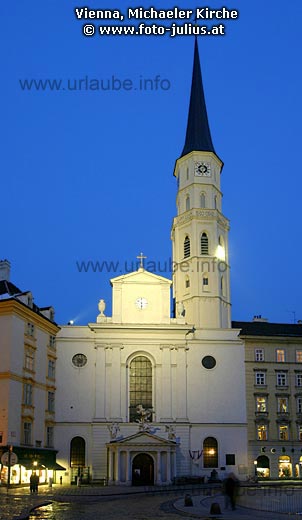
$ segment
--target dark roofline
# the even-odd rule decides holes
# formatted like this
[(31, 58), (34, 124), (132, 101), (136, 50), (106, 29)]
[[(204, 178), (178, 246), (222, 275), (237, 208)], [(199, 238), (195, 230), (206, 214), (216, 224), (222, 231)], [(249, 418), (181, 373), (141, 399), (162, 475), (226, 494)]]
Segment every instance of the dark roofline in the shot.
[(8, 298), (0, 299), (0, 306), (2, 302), (10, 301), (11, 300), (16, 302), (27, 309), (35, 314), (39, 315), (39, 316), (55, 326), (59, 328), (61, 327), (56, 323), (57, 322), (51, 320), (42, 313), (41, 314), (40, 309), (37, 305), (33, 304), (33, 308), (30, 307), (20, 300), (14, 295)]
[(287, 337), (293, 337), (302, 338), (302, 324), (275, 323), (265, 322), (256, 321), (252, 322), (232, 321), (232, 328), (241, 329), (240, 336), (264, 336)]

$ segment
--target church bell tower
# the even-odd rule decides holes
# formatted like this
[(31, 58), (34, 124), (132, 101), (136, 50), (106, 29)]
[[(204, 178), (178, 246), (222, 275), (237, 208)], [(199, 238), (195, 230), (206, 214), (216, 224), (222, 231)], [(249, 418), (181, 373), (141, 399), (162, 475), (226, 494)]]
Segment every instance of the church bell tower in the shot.
[(177, 215), (174, 219), (172, 229), (174, 271), (173, 276), (173, 289), (177, 312), (185, 315), (186, 322), (192, 324), (197, 328), (231, 328), (230, 280), (228, 246), (229, 220), (222, 214), (222, 194), (220, 188), (220, 180), (223, 164), (215, 152), (209, 126), (204, 94), (197, 41), (195, 39), (194, 60), (189, 111), (185, 143), (182, 153), (175, 165), (174, 174), (178, 182), (177, 205)]

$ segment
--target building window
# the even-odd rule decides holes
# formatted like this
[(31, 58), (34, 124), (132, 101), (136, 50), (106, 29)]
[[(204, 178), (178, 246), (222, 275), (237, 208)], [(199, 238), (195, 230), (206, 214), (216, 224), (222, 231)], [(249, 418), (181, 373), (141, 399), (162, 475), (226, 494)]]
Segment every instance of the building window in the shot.
[[(130, 385), (129, 406), (129, 418), (130, 422), (134, 422), (138, 419), (137, 410), (138, 405), (142, 405), (144, 409), (152, 409), (152, 366), (150, 360), (144, 356), (136, 356), (130, 364), (130, 379), (129, 383)], [(152, 416), (148, 419), (152, 422)]]
[(266, 376), (265, 372), (256, 372), (255, 375), (255, 384), (259, 386), (263, 386), (266, 385)]
[(56, 337), (52, 335), (50, 335), (49, 338), (49, 347), (54, 349), (56, 345)]
[(186, 211), (189, 211), (190, 209), (190, 198), (188, 195), (186, 198)]
[(286, 397), (278, 397), (277, 400), (277, 412), (280, 413), (288, 413), (288, 398)]
[(302, 441), (302, 425), (298, 424), (300, 425), (297, 425), (298, 433), (298, 440), (301, 441)]
[(33, 337), (34, 337), (35, 332), (35, 328), (34, 324), (33, 324), (29, 322), (27, 324), (27, 335)]
[(190, 257), (190, 239), (188, 235), (185, 237), (184, 244), (184, 258)]
[(283, 362), (284, 364), (285, 360), (285, 351), (282, 349), (277, 349), (276, 352), (276, 361), (279, 362)]
[(296, 410), (298, 414), (302, 413), (302, 397), (300, 396), (296, 398)]
[(203, 291), (209, 291), (209, 280), (208, 275), (204, 275), (202, 278), (202, 287)]
[(27, 383), (25, 383), (24, 386), (24, 404), (28, 406), (32, 406), (33, 402), (33, 388), (31, 384)]
[(206, 208), (206, 197), (204, 193), (201, 193), (200, 198), (200, 207), (202, 208)]
[(26, 347), (25, 354), (24, 367), (25, 369), (30, 371), (34, 371), (34, 363), (35, 357), (34, 350), (28, 347)]
[(73, 467), (84, 467), (85, 465), (85, 440), (81, 437), (75, 437), (71, 440), (70, 449), (70, 466)]
[(302, 385), (302, 373), (297, 373), (296, 376), (296, 385), (297, 387), (301, 387)]
[(23, 425), (23, 441), (25, 445), (31, 445), (32, 443), (32, 424), (29, 422), (24, 422)]
[(217, 197), (215, 194), (214, 199), (214, 209), (217, 209)]
[(261, 413), (267, 412), (267, 398), (264, 396), (256, 396), (256, 412)]
[(46, 446), (49, 447), (53, 447), (54, 445), (54, 427), (52, 426), (47, 426), (46, 429)]
[(260, 362), (260, 361), (264, 361), (264, 349), (255, 349), (255, 361)]
[(207, 255), (209, 254), (208, 237), (206, 233), (204, 232), (203, 234), (202, 232), (200, 244), (201, 250), (201, 255)]
[(48, 409), (47, 407), (48, 412), (54, 412), (55, 410), (55, 393), (51, 391), (49, 391), (48, 394)]
[(48, 359), (48, 378), (51, 379), (55, 379), (55, 360), (51, 359)]
[(284, 441), (290, 440), (289, 439), (289, 430), (288, 425), (279, 425), (278, 429), (279, 433), (279, 440)]
[(257, 425), (257, 440), (264, 441), (268, 440), (268, 429), (267, 425), (262, 424), (258, 424), (260, 425)]
[(296, 362), (298, 363), (302, 363), (302, 350), (297, 350), (296, 353)]
[(186, 171), (186, 179), (189, 180), (189, 168), (187, 168)]
[(218, 444), (216, 439), (212, 437), (209, 437), (204, 440), (203, 445), (203, 462), (204, 468), (217, 468), (218, 466)]
[(277, 386), (282, 387), (288, 386), (287, 385), (287, 373), (285, 372), (277, 372), (276, 377), (277, 377), (277, 381), (276, 382)]
[(185, 279), (185, 287), (186, 289), (190, 288), (190, 279), (188, 275), (187, 275)]

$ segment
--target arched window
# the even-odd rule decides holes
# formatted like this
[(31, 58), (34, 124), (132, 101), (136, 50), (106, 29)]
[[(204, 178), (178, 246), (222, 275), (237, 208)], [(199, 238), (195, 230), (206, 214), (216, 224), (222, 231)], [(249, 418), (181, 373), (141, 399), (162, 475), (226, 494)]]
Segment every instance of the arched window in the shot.
[(214, 209), (217, 209), (217, 197), (215, 194), (214, 199)]
[(204, 440), (203, 445), (203, 464), (204, 468), (217, 468), (218, 466), (218, 444), (216, 439), (212, 437), (208, 437)]
[(186, 177), (188, 181), (189, 179), (189, 168), (187, 168), (186, 173)]
[[(144, 356), (137, 356), (130, 362), (130, 379), (129, 384), (130, 388), (129, 403), (129, 418), (130, 422), (135, 422), (139, 417), (137, 413), (137, 406), (141, 404), (144, 409), (148, 409), (152, 408), (152, 365), (150, 360)], [(150, 423), (152, 420), (152, 414), (149, 418)]]
[(206, 198), (205, 193), (201, 193), (200, 198), (200, 207), (202, 208), (206, 208)]
[(184, 258), (190, 257), (190, 239), (188, 235), (185, 237), (184, 244)]
[(81, 437), (77, 436), (72, 439), (70, 445), (70, 466), (73, 467), (84, 467), (85, 465), (85, 440)]
[(186, 198), (186, 211), (190, 210), (190, 198), (188, 195)]
[(190, 288), (190, 279), (188, 275), (186, 275), (185, 282), (185, 287), (186, 289)]
[(201, 236), (201, 255), (208, 255), (209, 253), (208, 241), (208, 237), (206, 233), (204, 231)]

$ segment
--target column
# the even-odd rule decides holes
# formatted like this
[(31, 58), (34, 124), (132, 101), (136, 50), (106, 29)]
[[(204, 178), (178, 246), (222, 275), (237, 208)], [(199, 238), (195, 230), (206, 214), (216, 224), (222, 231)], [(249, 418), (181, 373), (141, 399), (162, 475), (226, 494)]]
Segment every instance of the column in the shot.
[(162, 483), (161, 478), (161, 455), (160, 451), (157, 451), (156, 456), (156, 469), (155, 482), (156, 484), (160, 484)]
[(99, 421), (105, 422), (106, 420), (105, 406), (106, 396), (106, 370), (105, 351), (106, 345), (97, 344), (95, 348), (96, 350), (95, 380), (95, 418)]
[(108, 449), (108, 482), (111, 483), (112, 483), (113, 479), (113, 455), (112, 450)]
[(171, 452), (169, 449), (167, 452), (167, 459), (166, 476), (167, 484), (170, 484), (171, 482)]
[(176, 388), (177, 396), (177, 413), (176, 422), (188, 422), (187, 411), (187, 358), (186, 351), (187, 347), (183, 345), (176, 347), (177, 351), (177, 390)]
[(120, 455), (120, 451), (118, 448), (115, 452), (115, 460), (114, 477), (115, 483), (118, 484), (119, 482), (119, 466), (120, 460), (119, 462)]
[(111, 354), (110, 379), (110, 420), (120, 422), (122, 421), (121, 414), (121, 351), (123, 346), (119, 344), (110, 344)]
[(126, 482), (129, 486), (132, 482), (132, 474), (131, 459), (131, 455), (130, 451), (127, 451), (126, 456)]
[(171, 345), (161, 345), (162, 357), (161, 383), (162, 390), (161, 393), (162, 398), (161, 407), (161, 415), (160, 422), (172, 422), (172, 391), (171, 368), (171, 349), (172, 349)]

